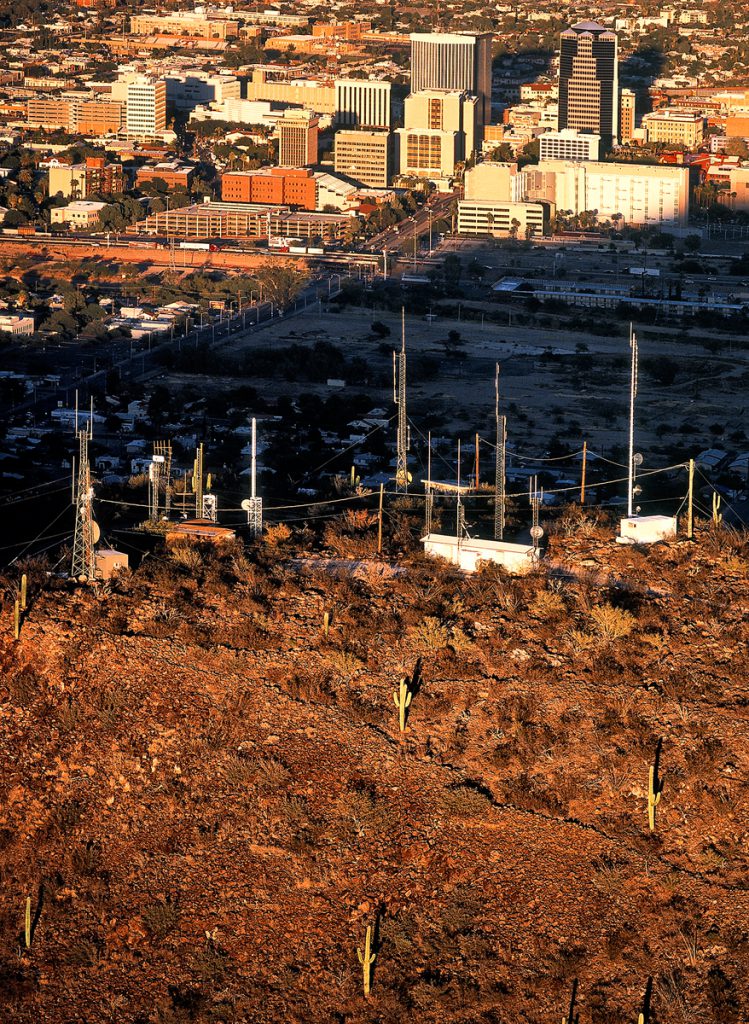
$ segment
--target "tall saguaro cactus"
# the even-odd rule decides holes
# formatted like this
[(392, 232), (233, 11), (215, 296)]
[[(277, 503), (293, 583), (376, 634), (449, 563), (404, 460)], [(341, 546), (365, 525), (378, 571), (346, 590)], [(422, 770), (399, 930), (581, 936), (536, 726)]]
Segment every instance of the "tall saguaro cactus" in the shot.
[(402, 677), (399, 683), (398, 690), (393, 693), (394, 702), (399, 712), (399, 728), (402, 733), (405, 729), (408, 715), (408, 710), (411, 704), (413, 693), (410, 687), (408, 677)]
[(563, 1016), (562, 1020), (562, 1024), (579, 1024), (579, 1013), (575, 1013), (577, 991), (578, 985), (578, 981), (576, 978), (573, 980), (569, 1008), (567, 1016)]
[(31, 945), (32, 939), (31, 908), (31, 898), (30, 896), (26, 898), (25, 906), (24, 925), (24, 936), (25, 948), (29, 949)]
[(646, 987), (643, 999), (642, 1010), (638, 1017), (638, 1024), (649, 1024), (650, 1018), (650, 1008), (652, 989), (652, 977), (649, 977), (647, 981)]
[(656, 826), (656, 809), (660, 802), (663, 788), (663, 781), (659, 773), (661, 751), (662, 747), (662, 738), (659, 738), (656, 747), (654, 762), (651, 766), (649, 772), (648, 795), (648, 809), (649, 825), (650, 831), (654, 831)]
[(357, 954), (359, 961), (362, 966), (363, 978), (363, 989), (365, 998), (368, 998), (371, 990), (372, 972), (372, 967), (377, 955), (372, 949), (372, 928), (369, 924), (366, 929), (365, 946), (364, 953), (357, 947)]

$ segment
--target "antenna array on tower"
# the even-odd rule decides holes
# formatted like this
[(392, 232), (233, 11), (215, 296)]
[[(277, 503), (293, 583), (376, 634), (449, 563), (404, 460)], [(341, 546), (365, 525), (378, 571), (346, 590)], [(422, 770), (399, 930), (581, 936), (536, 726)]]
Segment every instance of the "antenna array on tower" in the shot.
[(83, 429), (79, 425), (78, 397), (76, 393), (75, 421), (76, 433), (79, 444), (77, 483), (75, 489), (75, 502), (76, 510), (71, 572), (72, 577), (82, 582), (95, 580), (96, 571), (95, 543), (98, 538), (98, 528), (93, 520), (92, 509), (93, 489), (91, 483), (88, 443), (92, 437), (93, 427), (93, 399), (88, 421)]
[(405, 336), (405, 311), (402, 309), (402, 343), (401, 350), (397, 358), (397, 375), (396, 371), (396, 352), (393, 353), (394, 387), (394, 401), (398, 410), (397, 447), (395, 485), (396, 491), (400, 493), (408, 493), (409, 480), (407, 454), (409, 447), (409, 438), (406, 403), (406, 359)]

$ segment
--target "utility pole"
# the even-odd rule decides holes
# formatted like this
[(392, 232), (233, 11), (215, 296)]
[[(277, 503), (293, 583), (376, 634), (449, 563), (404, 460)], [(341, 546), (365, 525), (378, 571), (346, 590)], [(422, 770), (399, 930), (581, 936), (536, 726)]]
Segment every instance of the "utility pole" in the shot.
[(633, 326), (630, 322), (631, 373), (630, 388), (629, 444), (628, 496), (627, 509), (628, 518), (633, 516), (633, 503), (635, 483), (635, 462), (636, 456), (634, 450), (634, 430), (635, 402), (637, 391), (638, 359), (638, 348), (636, 335), (633, 331)]
[(461, 499), (460, 487), (461, 471), (461, 442), (458, 438), (457, 447), (457, 485), (456, 508), (456, 532), (458, 548), (460, 548), (465, 530), (465, 517), (464, 508)]
[(693, 495), (694, 473), (695, 463), (694, 459), (689, 459), (688, 498), (687, 529), (687, 539), (692, 540), (694, 535), (693, 522)]
[(98, 537), (98, 528), (94, 523), (92, 513), (93, 490), (91, 485), (88, 443), (92, 437), (93, 423), (93, 398), (91, 402), (90, 417), (85, 427), (80, 429), (78, 422), (78, 397), (76, 393), (75, 419), (76, 433), (79, 444), (77, 485), (75, 495), (76, 512), (73, 550), (71, 566), (71, 577), (82, 582), (92, 582), (95, 578), (95, 553), (94, 546)]
[(193, 474), (193, 490), (195, 494), (195, 512), (196, 518), (201, 518), (203, 509), (203, 466), (204, 446), (201, 442), (196, 451), (196, 457), (194, 461)]
[(479, 433), (476, 431), (475, 438), (475, 490), (479, 491), (480, 464), (480, 459), (479, 448), (480, 442)]
[(581, 484), (580, 499), (580, 504), (585, 505), (586, 476), (587, 460), (587, 441), (583, 441), (582, 460)]
[(400, 353), (397, 357), (397, 372), (396, 368), (396, 352), (393, 353), (394, 399), (398, 414), (397, 437), (397, 449), (395, 483), (397, 493), (407, 493), (409, 481), (407, 454), (410, 446), (407, 420), (406, 397), (406, 358), (405, 335), (405, 310), (402, 308), (402, 344)]
[(383, 518), (384, 487), (383, 483), (380, 483), (378, 515), (378, 544), (377, 548), (378, 554), (382, 553)]
[(434, 495), (432, 492), (432, 434), (431, 429), (427, 435), (427, 480), (424, 507), (424, 530), (427, 536), (432, 532), (432, 514), (434, 510)]
[(262, 534), (263, 522), (262, 498), (257, 496), (256, 479), (256, 420), (253, 416), (251, 420), (251, 449), (250, 498), (245, 500), (241, 505), (247, 511), (247, 521), (250, 532), (253, 537), (257, 537)]
[(494, 540), (502, 540), (505, 526), (506, 504), (505, 488), (506, 472), (506, 417), (499, 414), (499, 362), (495, 366), (495, 496), (494, 519)]

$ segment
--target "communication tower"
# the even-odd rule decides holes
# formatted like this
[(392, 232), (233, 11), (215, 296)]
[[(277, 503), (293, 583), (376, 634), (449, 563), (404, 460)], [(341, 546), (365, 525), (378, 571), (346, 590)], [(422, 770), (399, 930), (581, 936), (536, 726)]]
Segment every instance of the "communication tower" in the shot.
[(253, 416), (251, 423), (251, 462), (250, 485), (250, 497), (242, 501), (242, 508), (246, 511), (249, 530), (252, 536), (256, 537), (262, 534), (263, 524), (263, 517), (262, 498), (257, 495), (256, 484), (256, 420)]
[(79, 443), (77, 483), (75, 489), (74, 503), (76, 507), (73, 549), (71, 567), (71, 576), (81, 582), (94, 581), (96, 574), (95, 545), (99, 536), (99, 528), (93, 519), (92, 510), (93, 490), (91, 482), (88, 444), (93, 434), (93, 398), (89, 419), (84, 428), (79, 427), (78, 399), (76, 394), (75, 419), (76, 435)]
[(405, 335), (405, 312), (402, 308), (402, 346), (399, 354), (393, 353), (393, 371), (394, 401), (397, 408), (398, 417), (397, 434), (397, 450), (395, 483), (396, 493), (407, 493), (410, 480), (408, 470), (408, 462), (407, 453), (410, 448), (410, 437), (407, 419), (406, 396), (406, 358)]
[(503, 540), (506, 519), (506, 417), (499, 414), (499, 362), (495, 366), (495, 492), (494, 515), (494, 540)]

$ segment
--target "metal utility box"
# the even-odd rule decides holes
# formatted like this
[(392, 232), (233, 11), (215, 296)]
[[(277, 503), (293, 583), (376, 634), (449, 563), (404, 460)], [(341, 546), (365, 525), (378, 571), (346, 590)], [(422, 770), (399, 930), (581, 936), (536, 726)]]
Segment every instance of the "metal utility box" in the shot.
[(676, 517), (660, 515), (647, 515), (620, 519), (620, 536), (616, 538), (618, 543), (629, 544), (648, 544), (675, 539), (677, 534), (677, 521)]
[(127, 569), (129, 566), (129, 559), (127, 554), (114, 549), (98, 549), (95, 556), (96, 560), (96, 576), (98, 579), (107, 580), (117, 571), (121, 569)]
[(459, 544), (456, 536), (433, 534), (429, 534), (422, 538), (425, 554), (440, 557), (468, 572), (475, 572), (482, 561), (493, 562), (501, 565), (511, 573), (521, 573), (529, 571), (534, 565), (539, 554), (532, 546), (508, 542), (478, 539), (462, 539)]

